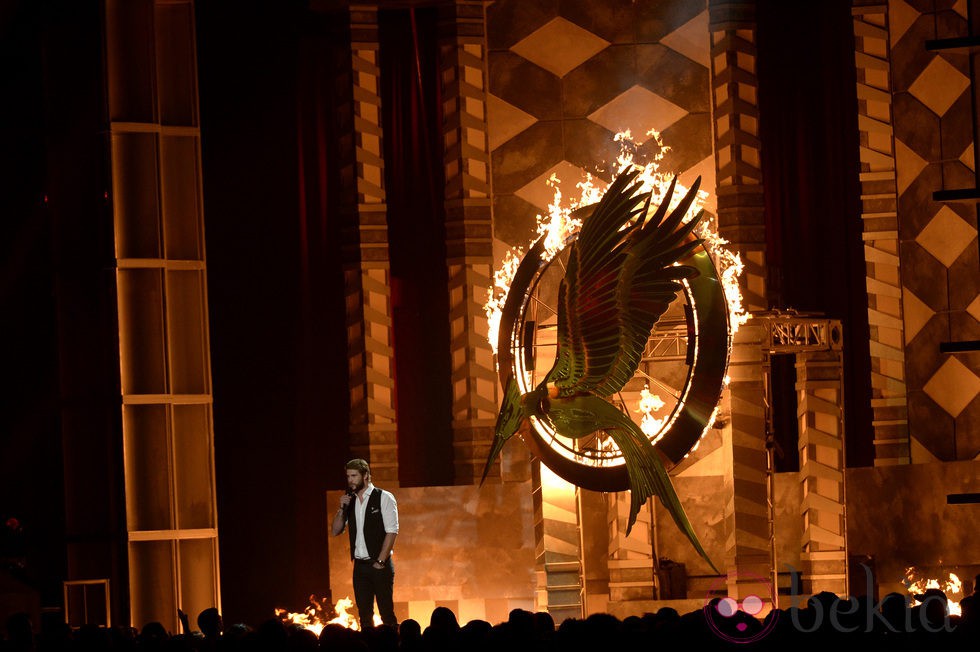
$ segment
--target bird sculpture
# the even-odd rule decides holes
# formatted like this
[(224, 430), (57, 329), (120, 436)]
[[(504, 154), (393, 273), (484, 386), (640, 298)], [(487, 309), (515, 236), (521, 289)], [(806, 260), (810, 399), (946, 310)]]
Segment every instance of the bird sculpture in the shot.
[(576, 240), (569, 245), (568, 263), (558, 291), (557, 350), (554, 365), (534, 389), (522, 394), (512, 373), (506, 377), (503, 400), (495, 428), (495, 435), (483, 474), (483, 480), (505, 444), (531, 417), (549, 423), (557, 433), (575, 441), (598, 431), (606, 432), (622, 453), (632, 499), (626, 532), (628, 536), (640, 509), (649, 497), (656, 494), (699, 554), (713, 567), (696, 535), (673, 488), (659, 453), (636, 423), (609, 401), (635, 374), (652, 330), (682, 288), (681, 281), (698, 274), (692, 266), (677, 264), (702, 242), (690, 235), (704, 211), (686, 223), (682, 220), (696, 196), (701, 177), (668, 216), (668, 208), (676, 183), (675, 177), (658, 209), (650, 215), (652, 192), (642, 192), (637, 169), (628, 169), (619, 174), (582, 226)]

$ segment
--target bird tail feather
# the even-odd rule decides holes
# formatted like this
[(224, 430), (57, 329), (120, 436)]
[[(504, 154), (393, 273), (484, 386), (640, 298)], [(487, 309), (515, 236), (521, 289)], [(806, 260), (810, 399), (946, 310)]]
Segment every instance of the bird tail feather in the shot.
[(502, 436), (495, 435), (490, 453), (485, 464), (480, 482), (480, 487), (482, 487), (486, 479), (492, 464), (499, 455), (506, 441)]
[(615, 411), (621, 418), (617, 419), (618, 427), (607, 430), (623, 454), (630, 481), (631, 507), (626, 533), (628, 537), (640, 509), (651, 495), (656, 495), (679, 528), (699, 554), (715, 572), (719, 572), (705, 551), (689, 520), (658, 453), (642, 431), (640, 431), (632, 421)]

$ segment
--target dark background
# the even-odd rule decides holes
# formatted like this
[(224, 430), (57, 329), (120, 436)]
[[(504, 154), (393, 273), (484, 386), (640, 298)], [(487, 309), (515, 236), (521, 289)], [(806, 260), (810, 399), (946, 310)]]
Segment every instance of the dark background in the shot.
[[(225, 622), (261, 622), (278, 606), (300, 609), (309, 595), (327, 590), (327, 492), (340, 492), (348, 448), (346, 335), (339, 230), (334, 71), (346, 65), (343, 24), (311, 11), (305, 2), (197, 0), (197, 30), (222, 589)], [(112, 237), (98, 2), (8, 0), (0, 3), (0, 319), (5, 389), (0, 394), (0, 520), (14, 516), (24, 523), (25, 579), (41, 588), (45, 604), (58, 604), (70, 545), (125, 577), (125, 512), (121, 497), (121, 444)], [(758, 34), (762, 149), (773, 305), (821, 312), (845, 321), (847, 452), (850, 467), (872, 463), (867, 316), (860, 234), (854, 70), (849, 2), (841, 0), (805, 3), (760, 0)], [(406, 486), (452, 483), (447, 303), (442, 234), (438, 82), (433, 13), (417, 12), (418, 70), (407, 11), (382, 12), (382, 68), (392, 83), (385, 90), (385, 131), (397, 369), (401, 483)], [(791, 367), (777, 362), (781, 448), (791, 456), (776, 462), (787, 469), (796, 464)]]

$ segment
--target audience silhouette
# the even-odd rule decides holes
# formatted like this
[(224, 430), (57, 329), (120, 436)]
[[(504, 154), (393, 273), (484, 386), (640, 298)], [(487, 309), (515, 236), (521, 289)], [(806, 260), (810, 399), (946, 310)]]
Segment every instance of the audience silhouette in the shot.
[(172, 634), (159, 622), (146, 623), (140, 631), (126, 627), (115, 627), (51, 625), (36, 636), (28, 614), (15, 614), (6, 619), (0, 641), (0, 652), (378, 652), (557, 652), (567, 650), (600, 650), (612, 644), (667, 649), (673, 646), (720, 648), (748, 642), (755, 648), (778, 650), (797, 645), (807, 649), (824, 648), (849, 641), (859, 644), (888, 646), (891, 650), (919, 649), (931, 643), (976, 650), (980, 629), (977, 622), (977, 591), (961, 600), (962, 615), (949, 616), (947, 596), (935, 588), (915, 597), (917, 604), (911, 607), (908, 595), (888, 593), (875, 606), (867, 596), (845, 600), (825, 591), (809, 597), (803, 605), (770, 611), (762, 620), (739, 611), (727, 619), (708, 621), (719, 600), (712, 600), (705, 608), (681, 615), (670, 607), (621, 619), (607, 613), (597, 613), (584, 618), (566, 619), (557, 626), (549, 613), (512, 609), (505, 621), (495, 624), (475, 618), (461, 627), (454, 612), (443, 606), (435, 607), (424, 630), (416, 620), (406, 619), (398, 626), (380, 626), (361, 632), (335, 624), (325, 625), (319, 636), (300, 626), (272, 618), (254, 628), (238, 623), (225, 628), (217, 608), (205, 609), (197, 617), (198, 630), (188, 631), (185, 617), (181, 633)]

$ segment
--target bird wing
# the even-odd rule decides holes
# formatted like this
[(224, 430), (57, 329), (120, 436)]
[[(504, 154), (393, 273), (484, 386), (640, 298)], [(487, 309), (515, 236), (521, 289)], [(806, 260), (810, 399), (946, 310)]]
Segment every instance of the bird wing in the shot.
[(640, 509), (651, 496), (657, 496), (678, 527), (705, 561), (718, 572), (700, 542), (673, 487), (659, 454), (644, 434), (628, 417), (602, 398), (588, 395), (566, 398), (557, 398), (549, 400), (547, 416), (561, 433), (588, 433), (600, 428), (609, 434), (622, 453), (626, 466), (630, 489), (631, 503), (626, 535), (630, 533)]
[(681, 289), (679, 281), (696, 273), (693, 267), (675, 264), (701, 242), (688, 237), (701, 216), (683, 225), (682, 220), (696, 195), (700, 178), (674, 210), (667, 214), (676, 179), (654, 215), (647, 218), (651, 194), (639, 192), (638, 170), (632, 169), (619, 174), (586, 221), (571, 248), (566, 273), (559, 287), (558, 316), (558, 349), (555, 364), (545, 379), (555, 384), (562, 397), (589, 391), (606, 397), (620, 390), (636, 371), (651, 330)]
[(485, 465), (481, 479), (480, 484), (482, 486), (494, 461), (499, 455), (505, 443), (519, 429), (524, 418), (521, 402), (521, 393), (512, 374), (508, 374), (504, 389), (504, 396), (495, 426), (494, 438)]

